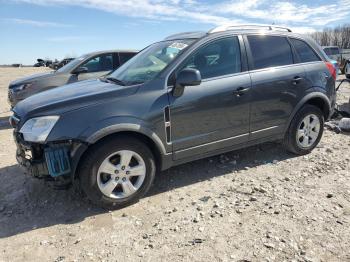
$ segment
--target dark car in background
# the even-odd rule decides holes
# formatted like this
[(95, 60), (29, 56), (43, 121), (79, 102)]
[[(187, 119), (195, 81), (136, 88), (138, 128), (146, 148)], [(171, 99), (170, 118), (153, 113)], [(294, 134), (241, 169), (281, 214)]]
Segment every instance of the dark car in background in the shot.
[(149, 190), (157, 172), (186, 162), (269, 141), (282, 141), (288, 151), (300, 155), (309, 153), (317, 146), (323, 134), (324, 122), (332, 113), (336, 98), (335, 85), (336, 71), (320, 47), (311, 38), (293, 33), (289, 29), (275, 26), (222, 26), (206, 32), (195, 32), (173, 35), (149, 46), (115, 71), (104, 78), (90, 80), (63, 86), (31, 97), (19, 103), (14, 109), (10, 121), (14, 129), (14, 136), (17, 146), (17, 159), (20, 164), (28, 168), (34, 177), (49, 177), (78, 184), (93, 202), (103, 207), (122, 207), (135, 202)]
[(62, 67), (64, 66), (75, 59), (76, 58), (65, 58), (60, 61), (56, 61), (51, 64), (50, 67), (51, 68), (55, 70), (57, 70)]
[(34, 94), (67, 84), (83, 80), (100, 77), (107, 74), (116, 69), (135, 55), (138, 51), (124, 50), (116, 50), (112, 51), (103, 51), (95, 52), (83, 55), (75, 59), (59, 69), (58, 70), (34, 75), (16, 80), (10, 83), (8, 93), (8, 100), (12, 107), (16, 105), (20, 101)]
[(346, 78), (350, 79), (350, 59), (346, 61), (348, 62), (347, 63), (345, 68), (345, 72)]
[(37, 63), (34, 64), (33, 67), (47, 67), (51, 66), (53, 62), (50, 60), (39, 59), (41, 58), (37, 59)]

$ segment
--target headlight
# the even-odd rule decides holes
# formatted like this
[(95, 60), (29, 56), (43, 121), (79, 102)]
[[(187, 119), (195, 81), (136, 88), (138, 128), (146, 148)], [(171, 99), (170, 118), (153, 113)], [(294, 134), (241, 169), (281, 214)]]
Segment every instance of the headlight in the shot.
[(16, 86), (13, 87), (13, 91), (15, 91), (15, 92), (24, 90), (32, 86), (34, 84), (30, 83), (26, 83), (28, 84), (23, 84)]
[(38, 117), (27, 120), (20, 130), (20, 131), (23, 135), (24, 140), (30, 142), (45, 142), (46, 139), (59, 118), (59, 116), (46, 116), (42, 117)]

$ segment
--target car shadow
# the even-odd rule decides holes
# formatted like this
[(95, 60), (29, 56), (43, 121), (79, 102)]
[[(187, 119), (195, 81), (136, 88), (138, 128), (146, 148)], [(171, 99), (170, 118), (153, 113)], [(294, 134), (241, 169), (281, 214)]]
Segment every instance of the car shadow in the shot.
[[(65, 190), (56, 190), (51, 187), (49, 182), (33, 178), (25, 174), (21, 167), (17, 165), (0, 168), (0, 238), (4, 238), (34, 230), (61, 224), (73, 224), (78, 223), (89, 217), (108, 212), (107, 210), (96, 207), (89, 202), (73, 189)], [(159, 174), (156, 178), (152, 188), (146, 197), (151, 198), (156, 195), (179, 188), (224, 175), (231, 174), (234, 170), (238, 171), (262, 165), (270, 164), (276, 161), (281, 161), (295, 157), (295, 156), (285, 151), (279, 144), (271, 143), (265, 143), (265, 144), (227, 153), (223, 155), (203, 159), (172, 168)], [(125, 210), (120, 210), (120, 212), (125, 212)]]
[(5, 117), (0, 117), (0, 130), (10, 129), (11, 127), (10, 123), (9, 122), (9, 117), (7, 116)]

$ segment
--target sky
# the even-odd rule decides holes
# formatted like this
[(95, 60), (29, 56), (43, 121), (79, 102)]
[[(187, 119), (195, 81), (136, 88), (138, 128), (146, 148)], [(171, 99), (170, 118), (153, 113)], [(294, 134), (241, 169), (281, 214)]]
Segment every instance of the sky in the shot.
[(14, 63), (31, 64), (35, 63), (37, 58), (62, 59), (69, 56), (78, 56), (88, 52), (113, 49), (141, 49), (154, 42), (159, 41), (174, 33), (190, 31), (206, 31), (221, 24), (249, 24), (253, 23), (274, 24), (288, 26), (294, 31), (302, 33), (319, 30), (325, 27), (332, 27), (346, 23), (350, 23), (350, 0), (315, 0), (311, 1), (257, 0), (234, 1), (230, 0), (138, 0), (0, 0), (0, 64), (10, 64)]

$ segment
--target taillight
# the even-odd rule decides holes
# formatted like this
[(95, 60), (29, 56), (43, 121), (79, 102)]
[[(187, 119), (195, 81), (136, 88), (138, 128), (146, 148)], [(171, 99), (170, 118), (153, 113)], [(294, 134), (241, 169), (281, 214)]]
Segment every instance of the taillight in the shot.
[(336, 76), (337, 74), (336, 69), (332, 63), (330, 62), (325, 62), (326, 65), (330, 73), (334, 80), (335, 78), (336, 80)]

